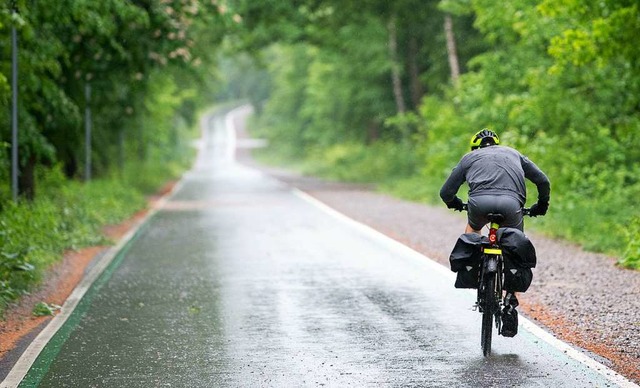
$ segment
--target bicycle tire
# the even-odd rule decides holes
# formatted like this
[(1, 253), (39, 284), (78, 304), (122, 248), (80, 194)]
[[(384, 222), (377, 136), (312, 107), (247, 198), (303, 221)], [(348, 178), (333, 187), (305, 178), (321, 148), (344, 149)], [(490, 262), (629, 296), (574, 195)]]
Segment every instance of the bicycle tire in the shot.
[(492, 333), (493, 327), (494, 307), (496, 303), (495, 298), (495, 291), (496, 275), (491, 274), (486, 277), (483, 286), (483, 294), (484, 304), (482, 320), (481, 339), (481, 346), (484, 357), (488, 356), (491, 352)]

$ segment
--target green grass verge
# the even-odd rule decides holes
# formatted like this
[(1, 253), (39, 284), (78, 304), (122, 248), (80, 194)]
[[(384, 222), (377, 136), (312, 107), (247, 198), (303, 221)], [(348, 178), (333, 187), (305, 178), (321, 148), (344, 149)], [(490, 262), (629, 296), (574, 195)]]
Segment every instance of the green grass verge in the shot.
[(116, 177), (93, 180), (87, 183), (66, 179), (59, 169), (41, 170), (38, 175), (38, 195), (34, 201), (4, 201), (0, 213), (0, 316), (9, 304), (32, 290), (41, 280), (47, 269), (62, 258), (64, 252), (98, 244), (109, 244), (102, 232), (104, 226), (120, 223), (147, 206), (146, 195), (157, 191), (167, 182), (178, 177), (188, 164), (175, 162), (166, 164), (149, 163), (134, 165)]
[[(0, 311), (4, 311), (8, 303), (28, 292), (40, 281), (46, 269), (59, 260), (65, 250), (82, 248), (88, 246), (107, 243), (101, 231), (103, 226), (120, 222), (146, 206), (146, 201), (141, 191), (132, 188), (121, 181), (113, 180), (98, 180), (85, 184), (72, 181), (59, 181), (47, 187), (46, 191), (32, 202), (4, 202), (0, 216)], [(53, 183), (50, 175), (48, 183)]]

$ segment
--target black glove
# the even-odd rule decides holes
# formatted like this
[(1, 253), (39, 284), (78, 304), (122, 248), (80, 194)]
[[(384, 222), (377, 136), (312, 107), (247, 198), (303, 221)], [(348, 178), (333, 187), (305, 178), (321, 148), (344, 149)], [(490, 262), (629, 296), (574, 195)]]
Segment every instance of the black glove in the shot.
[(539, 216), (543, 216), (546, 214), (549, 207), (549, 202), (539, 202), (535, 204), (530, 208), (529, 216), (533, 217)]
[(447, 207), (450, 209), (454, 209), (458, 211), (463, 211), (464, 209), (464, 205), (461, 199), (457, 197), (454, 197), (454, 199), (446, 203)]

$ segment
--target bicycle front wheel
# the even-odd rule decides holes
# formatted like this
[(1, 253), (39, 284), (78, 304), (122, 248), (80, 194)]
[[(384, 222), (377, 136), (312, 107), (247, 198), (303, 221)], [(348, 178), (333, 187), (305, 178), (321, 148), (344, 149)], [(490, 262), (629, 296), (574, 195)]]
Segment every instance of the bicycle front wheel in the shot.
[(483, 309), (481, 336), (481, 345), (484, 357), (490, 355), (491, 349), (492, 335), (495, 300), (495, 292), (496, 278), (493, 273), (484, 279), (482, 294), (482, 297), (485, 305)]

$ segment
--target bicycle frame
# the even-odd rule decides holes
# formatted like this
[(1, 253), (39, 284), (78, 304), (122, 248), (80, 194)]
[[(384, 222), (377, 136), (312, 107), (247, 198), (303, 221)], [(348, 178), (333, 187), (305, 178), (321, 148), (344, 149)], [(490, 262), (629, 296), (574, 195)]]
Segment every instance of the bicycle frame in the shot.
[[(489, 237), (489, 242), (482, 247), (482, 261), (480, 269), (476, 308), (483, 314), (482, 319), (481, 344), (484, 356), (488, 356), (491, 351), (491, 346), (492, 328), (494, 320), (499, 333), (501, 332), (502, 318), (501, 313), (505, 303), (503, 297), (503, 279), (504, 263), (501, 248), (497, 238), (497, 232), (500, 227), (499, 223), (503, 219), (501, 214), (488, 214), (490, 222)], [(530, 208), (522, 208), (523, 215), (530, 215)], [(468, 204), (463, 204), (461, 211), (463, 210), (468, 211)]]
[(489, 243), (483, 247), (482, 263), (480, 270), (480, 283), (478, 288), (477, 303), (479, 310), (483, 315), (482, 322), (481, 345), (485, 356), (489, 355), (491, 350), (492, 324), (495, 319), (495, 325), (499, 333), (501, 326), (501, 312), (503, 305), (503, 291), (502, 287), (503, 281), (503, 262), (502, 251), (498, 243), (496, 234), (499, 226), (496, 222), (490, 222)]

